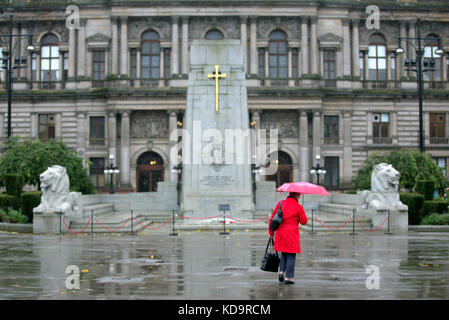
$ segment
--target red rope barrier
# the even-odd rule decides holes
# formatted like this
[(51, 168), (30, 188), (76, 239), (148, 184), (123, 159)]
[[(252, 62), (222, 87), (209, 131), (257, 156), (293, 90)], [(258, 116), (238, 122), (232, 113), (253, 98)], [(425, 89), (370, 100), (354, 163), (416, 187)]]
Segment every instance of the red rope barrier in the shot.
[(136, 218), (134, 218), (135, 221), (144, 228), (150, 230), (154, 230), (159, 229), (163, 227), (168, 224), (168, 223), (171, 219), (171, 217), (169, 217), (163, 224), (157, 227), (151, 228), (144, 225)]
[(120, 226), (116, 228), (112, 229), (110, 229), (106, 227), (99, 222), (95, 216), (94, 219), (100, 227), (104, 229), (105, 230), (112, 232), (116, 231), (122, 228), (129, 222), (130, 218), (129, 218)]
[(388, 219), (388, 214), (387, 216), (383, 222), (378, 228), (370, 230), (371, 229), (366, 229), (360, 222), (358, 219), (357, 217), (356, 220), (358, 223), (362, 228), (363, 229), (366, 231), (378, 231), (385, 223)]
[(190, 217), (182, 216), (178, 216), (178, 218), (188, 219), (197, 220), (203, 220), (216, 218), (224, 216), (222, 215), (216, 215), (218, 216), (206, 217)]
[(337, 230), (343, 227), (347, 224), (352, 220), (352, 216), (351, 218), (348, 219), (350, 220), (348, 220), (343, 224), (337, 227), (333, 227), (327, 226), (321, 221), (317, 218), (314, 219), (318, 222), (324, 227), (331, 230)]
[(74, 234), (78, 234), (83, 233), (89, 224), (90, 222), (90, 217), (88, 220), (84, 228), (79, 232), (75, 232), (71, 230), (64, 219), (63, 217), (62, 220), (64, 224), (69, 231)]
[(258, 222), (266, 220), (270, 218), (271, 217), (268, 217), (256, 220), (240, 220), (236, 218), (229, 216), (227, 217), (241, 223), (247, 223)]

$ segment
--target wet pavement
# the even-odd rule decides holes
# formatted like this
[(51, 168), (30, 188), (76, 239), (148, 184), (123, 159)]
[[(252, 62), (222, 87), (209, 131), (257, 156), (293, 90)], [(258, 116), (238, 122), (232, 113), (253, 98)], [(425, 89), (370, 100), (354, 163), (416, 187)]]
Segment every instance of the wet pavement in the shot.
[[(311, 235), (302, 231), (301, 238), (302, 254), (296, 257), (295, 285), (288, 286), (278, 283), (277, 274), (259, 271), (259, 267), (265, 248), (268, 235), (262, 231), (233, 231), (227, 236), (214, 232), (185, 231), (174, 237), (168, 235), (168, 228), (160, 231), (153, 231), (138, 235), (79, 235), (45, 236), (0, 233), (0, 299), (224, 299), (449, 299), (449, 233), (410, 233), (406, 235), (385, 235), (381, 233), (362, 233), (356, 236), (342, 233)], [(68, 290), (66, 286), (66, 268), (70, 265), (76, 265), (80, 271), (80, 289)], [(367, 289), (367, 277), (373, 277), (368, 266), (376, 266), (379, 271), (379, 288)]]

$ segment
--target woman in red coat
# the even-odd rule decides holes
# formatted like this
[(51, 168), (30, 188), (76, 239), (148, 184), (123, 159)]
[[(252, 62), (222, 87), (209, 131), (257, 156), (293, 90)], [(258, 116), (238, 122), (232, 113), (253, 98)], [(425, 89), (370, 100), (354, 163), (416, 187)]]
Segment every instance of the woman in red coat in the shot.
[[(296, 254), (301, 253), (299, 231), (298, 224), (301, 223), (303, 225), (307, 224), (308, 219), (302, 206), (298, 202), (300, 195), (299, 193), (290, 193), (288, 197), (282, 202), (281, 208), (283, 216), (283, 221), (275, 232), (275, 238), (274, 249), (276, 251), (281, 252), (280, 270), (279, 277), (279, 281), (288, 284), (295, 284), (291, 279), (294, 277), (294, 271)], [(274, 210), (269, 223), (269, 233), (272, 238), (274, 233), (270, 228), (271, 221), (276, 213), (281, 202), (279, 202)]]

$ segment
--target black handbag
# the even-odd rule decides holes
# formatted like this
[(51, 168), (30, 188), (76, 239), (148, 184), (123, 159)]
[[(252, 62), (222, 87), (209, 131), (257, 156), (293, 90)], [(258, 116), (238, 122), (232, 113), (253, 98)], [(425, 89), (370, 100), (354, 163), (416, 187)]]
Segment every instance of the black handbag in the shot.
[[(278, 272), (280, 262), (280, 258), (278, 254), (274, 249), (274, 240), (270, 237), (268, 241), (264, 256), (262, 260), (261, 267), (259, 268), (263, 271), (272, 272)], [(271, 248), (270, 252), (269, 248)]]
[(283, 220), (282, 209), (282, 202), (281, 202), (275, 215), (272, 220), (270, 224), (270, 228), (272, 231), (276, 231), (279, 227), (281, 224)]

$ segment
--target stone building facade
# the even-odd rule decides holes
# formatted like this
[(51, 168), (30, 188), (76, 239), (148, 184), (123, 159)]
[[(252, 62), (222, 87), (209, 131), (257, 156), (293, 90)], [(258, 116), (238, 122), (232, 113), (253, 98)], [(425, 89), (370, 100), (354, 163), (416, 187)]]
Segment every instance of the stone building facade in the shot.
[[(35, 53), (26, 53), (27, 38), (16, 44), (14, 56), (27, 56), (27, 63), (13, 70), (14, 90), (12, 114), (12, 135), (38, 139), (61, 139), (87, 161), (92, 178), (99, 188), (108, 186), (103, 172), (112, 154), (120, 170), (119, 185), (123, 190), (156, 191), (158, 181), (177, 181), (169, 155), (170, 150), (169, 133), (182, 125), (186, 104), (190, 44), (197, 39), (238, 39), (243, 47), (251, 128), (277, 128), (280, 134), (278, 174), (266, 178), (257, 176), (255, 180), (268, 179), (281, 183), (288, 180), (314, 181), (310, 171), (318, 154), (327, 172), (323, 183), (330, 189), (350, 188), (352, 178), (371, 152), (418, 146), (418, 105), (416, 75), (404, 68), (404, 59), (415, 58), (416, 54), (411, 45), (402, 40), (404, 55), (397, 55), (398, 37), (417, 36), (417, 19), (421, 17), (426, 59), (435, 59), (438, 70), (426, 73), (424, 108), (425, 143), (427, 151), (445, 171), (449, 166), (449, 91), (448, 84), (449, 60), (447, 55), (436, 56), (435, 51), (439, 44), (445, 53), (449, 52), (449, 16), (446, 11), (449, 1), (396, 0), (389, 3), (380, 2), (380, 29), (368, 29), (366, 7), (377, 1), (279, 1), (274, 5), (272, 1), (159, 1), (76, 1), (80, 19), (65, 12), (71, 1), (11, 1), (5, 3), (4, 8), (12, 8), (14, 15), (13, 34), (32, 34)], [(5, 139), (7, 123), (6, 89), (2, 84), (0, 91), (0, 138)], [(8, 34), (9, 19), (3, 15), (0, 19), (0, 34)], [(5, 71), (1, 71), (1, 84), (5, 83)], [(1, 46), (3, 53), (7, 46), (2, 38)]]

